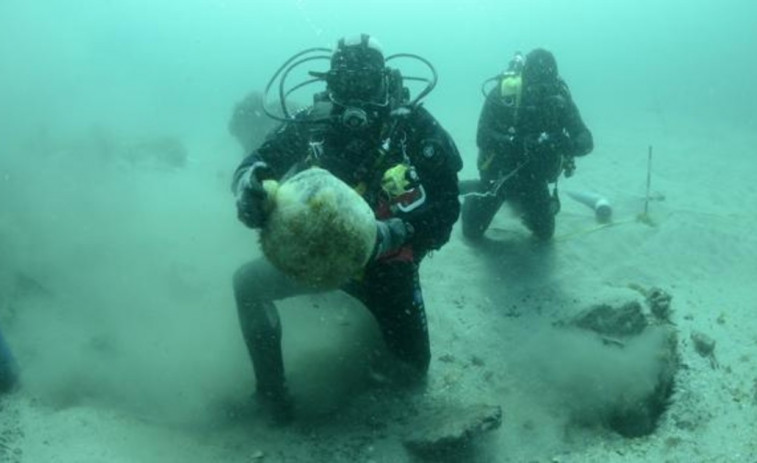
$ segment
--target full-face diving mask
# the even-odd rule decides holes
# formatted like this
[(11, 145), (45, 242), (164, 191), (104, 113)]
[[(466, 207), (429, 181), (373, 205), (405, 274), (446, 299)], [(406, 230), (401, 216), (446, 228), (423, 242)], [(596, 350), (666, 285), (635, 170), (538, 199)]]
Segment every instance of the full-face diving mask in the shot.
[(326, 75), (327, 91), (329, 98), (336, 106), (342, 122), (349, 129), (361, 129), (373, 123), (375, 117), (380, 117), (387, 109), (389, 105), (389, 99), (387, 89), (387, 73), (383, 53), (377, 41), (366, 34), (342, 39), (331, 57), (331, 66)]
[(346, 127), (354, 130), (361, 129), (372, 123), (374, 118), (379, 117), (388, 106), (388, 99), (385, 74), (383, 70), (365, 68), (363, 69), (337, 69), (329, 71), (327, 75), (327, 87), (330, 100), (339, 108), (341, 122)]
[(386, 99), (384, 80), (385, 74), (382, 69), (362, 68), (364, 69), (335, 69), (328, 72), (327, 77), (327, 85), (333, 99), (346, 104), (355, 103), (384, 104)]

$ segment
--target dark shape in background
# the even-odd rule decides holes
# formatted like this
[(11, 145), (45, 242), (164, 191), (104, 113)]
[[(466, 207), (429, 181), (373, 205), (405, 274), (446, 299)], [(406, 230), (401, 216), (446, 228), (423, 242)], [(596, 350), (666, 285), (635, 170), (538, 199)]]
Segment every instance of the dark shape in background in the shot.
[[(242, 147), (246, 156), (259, 147), (265, 139), (268, 133), (275, 129), (281, 123), (267, 116), (263, 108), (264, 103), (262, 93), (257, 91), (253, 91), (246, 96), (239, 102), (234, 107), (228, 127), (229, 132), (235, 137)], [(295, 103), (288, 108), (290, 112), (295, 112), (303, 107)], [(273, 113), (284, 117), (280, 107), (269, 108)]]
[(17, 366), (8, 346), (3, 337), (2, 332), (0, 332), (0, 393), (10, 392), (16, 385), (18, 381)]

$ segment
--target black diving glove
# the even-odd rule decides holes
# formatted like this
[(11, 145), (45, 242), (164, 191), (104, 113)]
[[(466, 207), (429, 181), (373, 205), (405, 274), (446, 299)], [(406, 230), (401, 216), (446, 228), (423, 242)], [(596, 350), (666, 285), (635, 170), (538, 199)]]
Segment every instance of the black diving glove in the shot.
[(525, 146), (525, 153), (533, 171), (538, 179), (546, 181), (550, 183), (555, 182), (564, 169), (563, 161), (564, 157), (568, 154), (571, 141), (564, 133), (558, 132), (552, 133), (542, 132), (537, 135), (527, 138)]
[(556, 156), (558, 156), (561, 163), (562, 172), (567, 179), (572, 176), (576, 167), (573, 154), (575, 150), (575, 145), (572, 139), (564, 132), (558, 132), (558, 133), (547, 135), (545, 140), (546, 148)]
[(242, 175), (237, 186), (237, 193), (236, 198), (237, 214), (240, 221), (250, 228), (260, 228), (264, 225), (267, 215), (265, 204), (268, 195), (262, 185), (262, 181), (259, 175), (268, 169), (266, 165), (261, 162), (250, 167), (249, 170)]
[(376, 222), (377, 228), (377, 233), (376, 242), (371, 259), (372, 261), (398, 249), (407, 242), (412, 235), (413, 229), (411, 225), (398, 218), (391, 218), (384, 220), (380, 220)]

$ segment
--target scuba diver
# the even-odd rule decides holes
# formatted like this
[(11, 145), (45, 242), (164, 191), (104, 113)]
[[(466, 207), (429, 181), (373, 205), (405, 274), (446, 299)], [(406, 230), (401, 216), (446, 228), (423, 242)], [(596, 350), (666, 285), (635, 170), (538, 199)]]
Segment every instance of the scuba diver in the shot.
[(571, 176), (575, 169), (574, 158), (590, 153), (593, 148), (593, 136), (583, 121), (566, 84), (559, 76), (556, 60), (551, 52), (537, 48), (527, 54), (525, 58), (517, 52), (503, 74), (485, 82), (496, 81), (497, 85), (489, 91), (480, 115), (477, 132), (479, 182), (475, 191), (467, 194), (462, 209), (462, 225), (464, 237), (474, 242), (482, 239), (493, 218), (504, 202), (509, 202), (536, 239), (546, 241), (552, 238), (555, 228), (555, 217), (560, 208), (557, 186), (559, 175)]
[[(376, 320), (393, 360), (397, 381), (409, 385), (423, 385), (430, 362), (430, 350), (424, 304), (419, 277), (419, 266), (424, 257), (447, 242), (460, 211), (457, 173), (462, 167), (461, 157), (451, 137), (420, 102), (436, 85), (436, 71), (428, 61), (416, 55), (403, 53), (386, 57), (374, 36), (362, 35), (340, 39), (335, 49), (312, 48), (294, 55), (279, 68), (265, 88), (265, 99), (277, 80), (281, 117), (266, 109), (269, 116), (282, 122), (279, 128), (243, 161), (234, 174), (232, 185), (240, 221), (254, 230), (263, 227), (267, 218), (264, 203), (266, 195), (261, 183), (269, 178), (280, 181), (302, 170), (315, 166), (325, 169), (357, 191), (374, 211), (378, 237), (372, 255), (359, 277), (349, 281), (341, 290), (362, 302)], [(256, 399), (276, 423), (286, 423), (293, 418), (292, 400), (286, 385), (281, 343), (282, 328), (274, 301), (318, 291), (297, 283), (262, 257), (241, 266), (234, 275), (233, 286), (242, 333), (251, 358), (256, 379)], [(314, 94), (312, 106), (292, 114), (286, 99), (291, 92), (311, 84), (324, 82), (326, 90)], [(287, 89), (286, 80), (291, 71), (303, 64), (320, 60), (330, 62), (326, 72), (309, 71), (310, 79)], [(432, 74), (431, 78), (403, 76), (398, 69), (386, 65), (399, 58), (413, 59), (426, 65)], [(413, 100), (404, 81), (418, 81), (426, 84)]]

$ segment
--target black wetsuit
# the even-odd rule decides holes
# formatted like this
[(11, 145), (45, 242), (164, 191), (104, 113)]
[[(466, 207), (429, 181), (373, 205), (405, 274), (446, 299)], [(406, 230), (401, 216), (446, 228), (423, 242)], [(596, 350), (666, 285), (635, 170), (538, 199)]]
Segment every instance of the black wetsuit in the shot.
[(466, 198), (462, 215), (464, 236), (471, 239), (481, 238), (504, 201), (511, 202), (527, 226), (538, 239), (550, 239), (554, 233), (555, 215), (559, 209), (558, 198), (549, 191), (548, 183), (555, 183), (567, 163), (572, 164), (572, 159), (589, 153), (593, 148), (593, 137), (585, 125), (565, 83), (559, 78), (548, 85), (542, 84), (530, 88), (525, 82), (519, 102), (513, 97), (504, 97), (501, 92), (501, 83), (489, 92), (479, 118), (477, 140), (479, 150), (478, 167), (484, 195), (472, 195)]
[[(395, 252), (372, 261), (365, 268), (361, 279), (352, 281), (341, 289), (363, 302), (376, 319), (390, 351), (421, 377), (425, 375), (431, 360), (425, 313), (418, 272), (420, 262), (429, 251), (439, 248), (447, 242), (460, 210), (458, 195), (457, 174), (462, 165), (458, 150), (448, 134), (425, 109), (419, 107), (407, 114), (391, 117), (373, 134), (351, 132), (334, 120), (315, 123), (295, 122), (284, 124), (259, 148), (245, 159), (237, 170), (235, 185), (249, 167), (261, 162), (267, 165), (273, 178), (279, 180), (295, 171), (312, 166), (324, 168), (360, 192), (375, 212), (377, 220), (397, 216), (408, 223), (413, 232), (407, 243)], [(234, 289), (244, 338), (253, 362), (259, 394), (276, 395), (284, 391), (284, 371), (281, 353), (281, 327), (273, 301), (314, 291), (286, 277), (263, 258), (244, 264), (235, 274)], [(411, 211), (399, 212), (389, 204), (380, 186), (384, 171), (400, 163), (410, 164), (415, 170), (425, 197)], [(325, 111), (310, 109), (296, 115), (302, 119), (317, 119)]]

